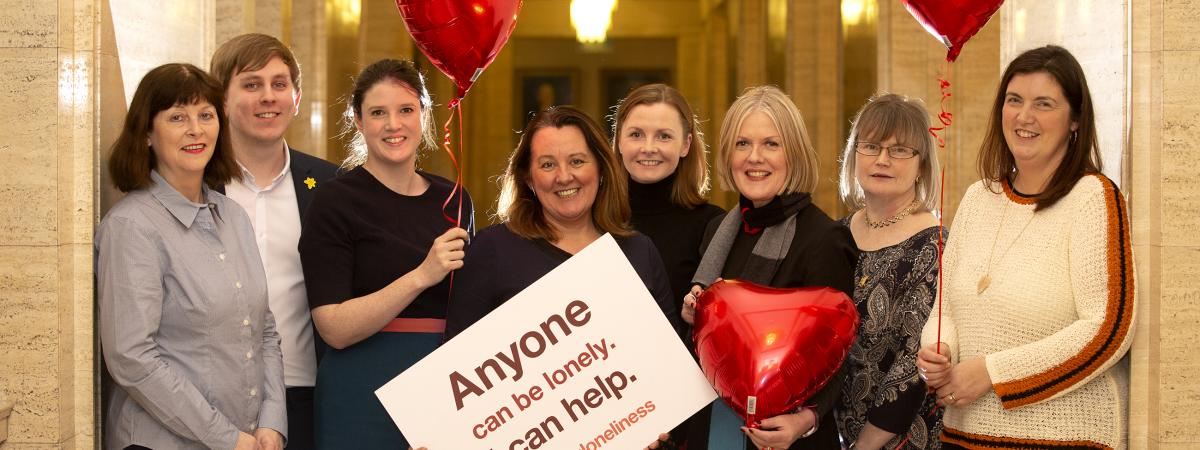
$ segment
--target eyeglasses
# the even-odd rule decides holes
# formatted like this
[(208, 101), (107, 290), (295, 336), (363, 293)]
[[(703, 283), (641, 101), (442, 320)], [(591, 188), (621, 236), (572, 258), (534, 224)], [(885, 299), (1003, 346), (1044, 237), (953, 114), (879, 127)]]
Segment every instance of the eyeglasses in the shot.
[(896, 145), (884, 147), (875, 142), (855, 142), (855, 151), (865, 156), (877, 156), (885, 149), (888, 153), (889, 158), (898, 159), (910, 159), (918, 154), (917, 150), (909, 147)]

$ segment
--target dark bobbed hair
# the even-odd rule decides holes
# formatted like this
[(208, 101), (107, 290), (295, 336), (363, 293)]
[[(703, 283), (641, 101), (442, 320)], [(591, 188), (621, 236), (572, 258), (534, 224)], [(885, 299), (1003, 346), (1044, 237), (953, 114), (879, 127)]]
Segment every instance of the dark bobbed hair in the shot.
[(139, 83), (124, 120), (121, 132), (112, 146), (109, 161), (109, 171), (115, 186), (123, 193), (148, 187), (153, 183), (149, 172), (157, 167), (155, 155), (148, 142), (148, 135), (152, 131), (154, 119), (158, 113), (178, 105), (189, 105), (206, 102), (213, 106), (218, 117), (219, 129), (212, 158), (204, 169), (204, 182), (212, 188), (223, 186), (231, 180), (240, 179), (241, 175), (231, 149), (226, 117), (224, 113), (224, 90), (216, 79), (194, 65), (182, 63), (172, 63), (157, 67), (148, 72)]
[(364, 138), (355, 125), (355, 119), (362, 119), (362, 106), (366, 92), (379, 83), (388, 82), (400, 82), (415, 91), (419, 100), (421, 112), (421, 125), (422, 147), (435, 148), (432, 101), (422, 74), (410, 60), (382, 59), (367, 66), (357, 76), (344, 119), (346, 132), (352, 132), (354, 137), (349, 145), (346, 158), (341, 165), (343, 169), (351, 169), (365, 163), (367, 158), (367, 146)]
[[(637, 106), (664, 103), (675, 109), (679, 115), (683, 136), (690, 137), (690, 144), (687, 156), (682, 157), (676, 170), (676, 175), (671, 192), (671, 201), (677, 205), (687, 208), (693, 208), (706, 203), (705, 195), (710, 187), (705, 145), (699, 122), (686, 98), (675, 89), (665, 84), (647, 84), (634, 89), (617, 107), (612, 128), (612, 148), (620, 153), (619, 143), (622, 128), (631, 111)], [(628, 176), (627, 171), (618, 157), (617, 171), (619, 176)]]
[(530, 121), (523, 130), (520, 142), (509, 159), (508, 166), (500, 180), (501, 193), (497, 208), (499, 217), (516, 234), (527, 239), (545, 239), (552, 242), (559, 238), (558, 233), (545, 219), (543, 208), (531, 187), (532, 141), (538, 131), (548, 128), (576, 127), (583, 134), (588, 150), (598, 165), (599, 181), (598, 191), (591, 209), (593, 223), (599, 231), (622, 237), (632, 236), (633, 232), (629, 224), (631, 213), (627, 197), (628, 193), (626, 177), (618, 174), (616, 167), (620, 165), (610, 148), (599, 125), (584, 112), (572, 106), (555, 106), (538, 113)]
[(1050, 75), (1062, 89), (1070, 107), (1071, 120), (1077, 123), (1077, 130), (1069, 136), (1066, 154), (1052, 176), (1045, 190), (1032, 197), (1036, 204), (1035, 211), (1049, 207), (1068, 194), (1078, 180), (1086, 174), (1102, 171), (1102, 163), (1097, 140), (1093, 105), (1083, 69), (1070, 52), (1063, 47), (1048, 45), (1027, 51), (1016, 57), (1007, 67), (1000, 81), (991, 111), (988, 129), (981, 146), (978, 161), (978, 170), (988, 189), (994, 192), (1000, 192), (1000, 183), (1011, 183), (1011, 178), (1016, 170), (1015, 160), (1005, 140), (1002, 122), (1003, 109), (1008, 85), (1016, 75), (1042, 73)]

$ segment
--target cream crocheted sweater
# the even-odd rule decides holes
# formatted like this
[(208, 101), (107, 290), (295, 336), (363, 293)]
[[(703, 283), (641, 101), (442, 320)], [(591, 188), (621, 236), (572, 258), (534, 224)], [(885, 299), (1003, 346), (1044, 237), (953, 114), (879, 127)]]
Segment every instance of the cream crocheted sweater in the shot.
[[(970, 186), (959, 207), (944, 254), (943, 303), (941, 313), (941, 341), (947, 343), (955, 362), (984, 356), (994, 389), (968, 405), (950, 407), (945, 411), (943, 440), (969, 448), (1126, 448), (1130, 364), (1125, 356), (1132, 338), (1135, 312), (1134, 274), (1127, 205), (1113, 182), (1100, 174), (1084, 176), (1060, 202), (1035, 214), (1033, 200), (1015, 194), (1006, 182), (1001, 193), (990, 192), (982, 181)], [(936, 342), (939, 313), (936, 305), (923, 331), (923, 345)], [(991, 279), (982, 292), (978, 290), (985, 275)]]

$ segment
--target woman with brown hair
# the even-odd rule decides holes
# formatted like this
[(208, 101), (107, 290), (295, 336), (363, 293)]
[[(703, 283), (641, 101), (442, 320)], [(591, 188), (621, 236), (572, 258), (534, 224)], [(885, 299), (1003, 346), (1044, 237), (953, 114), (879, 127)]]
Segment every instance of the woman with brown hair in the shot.
[[(315, 393), (316, 448), (398, 449), (409, 445), (373, 392), (432, 351), (442, 342), (449, 289), (447, 273), (462, 266), (463, 248), (473, 229), (471, 198), (447, 179), (416, 169), (420, 148), (432, 146), (432, 104), (422, 76), (411, 61), (384, 59), (365, 67), (356, 80), (347, 115), (352, 118), (356, 137), (343, 167), (350, 170), (317, 190), (304, 220), (299, 248), (314, 325), (321, 336), (333, 349), (326, 352), (318, 368)], [(443, 215), (455, 216), (459, 200), (462, 204), (462, 227), (454, 227)]]
[(96, 233), (98, 324), (104, 358), (113, 383), (107, 408), (104, 447), (116, 449), (281, 449), (287, 426), (280, 342), (268, 304), (266, 278), (249, 218), (237, 204), (212, 189), (240, 176), (231, 150), (223, 110), (223, 89), (215, 79), (191, 64), (168, 64), (149, 71), (136, 89), (120, 135), (112, 147), (109, 168), (115, 185), (126, 194), (106, 215)]
[[(744, 280), (771, 287), (831, 287), (852, 296), (852, 273), (858, 256), (849, 229), (825, 215), (812, 201), (811, 193), (817, 186), (818, 155), (810, 140), (799, 111), (785, 93), (772, 86), (750, 88), (732, 103), (722, 125), (717, 157), (717, 171), (724, 184), (741, 194), (738, 207), (710, 223), (706, 232), (702, 259), (695, 275), (692, 290), (684, 299), (683, 318), (689, 323), (694, 322), (696, 299), (703, 288), (719, 278)], [(720, 401), (714, 404), (710, 421), (693, 428), (688, 440), (688, 447), (727, 450), (736, 448), (819, 449), (840, 449), (832, 411), (841, 389), (842, 376), (840, 371), (798, 411), (761, 420), (758, 428), (740, 427), (742, 421)]]
[(680, 324), (660, 257), (650, 239), (629, 229), (626, 179), (618, 175), (616, 161), (598, 125), (582, 111), (570, 106), (557, 106), (539, 113), (529, 122), (501, 180), (500, 223), (479, 232), (467, 251), (463, 269), (459, 272), (447, 319), (447, 340), (456, 335), (606, 233), (612, 235), (670, 322), (678, 329)]
[(1025, 51), (1011, 62), (1001, 78), (979, 158), (980, 181), (968, 189), (955, 216), (955, 231), (945, 250), (941, 310), (935, 309), (924, 329), (918, 367), (945, 408), (943, 440), (947, 448), (1126, 448), (1130, 364), (1125, 356), (1133, 336), (1136, 298), (1127, 206), (1115, 183), (1102, 175), (1092, 104), (1082, 67), (1064, 47), (1048, 46)]
[(725, 211), (707, 202), (704, 197), (709, 187), (709, 179), (705, 145), (698, 121), (686, 99), (675, 89), (664, 84), (649, 84), (634, 89), (617, 107), (613, 129), (613, 148), (622, 162), (616, 166), (618, 176), (626, 176), (629, 186), (629, 199), (634, 229), (648, 236), (655, 245), (663, 258), (677, 310), (690, 286), (690, 282), (700, 259), (700, 245), (707, 223)]

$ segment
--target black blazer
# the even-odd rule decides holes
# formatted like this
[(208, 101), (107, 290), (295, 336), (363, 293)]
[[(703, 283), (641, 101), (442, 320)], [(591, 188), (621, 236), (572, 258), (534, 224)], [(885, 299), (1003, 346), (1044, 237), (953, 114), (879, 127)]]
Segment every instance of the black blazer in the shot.
[[(304, 217), (315, 192), (322, 184), (335, 178), (338, 172), (337, 166), (323, 159), (312, 156), (289, 147), (288, 151), (290, 155), (290, 170), (294, 185), (301, 226), (303, 227)], [(318, 364), (328, 347), (314, 327), (314, 344)], [(215, 190), (225, 195), (225, 186), (217, 186)]]

